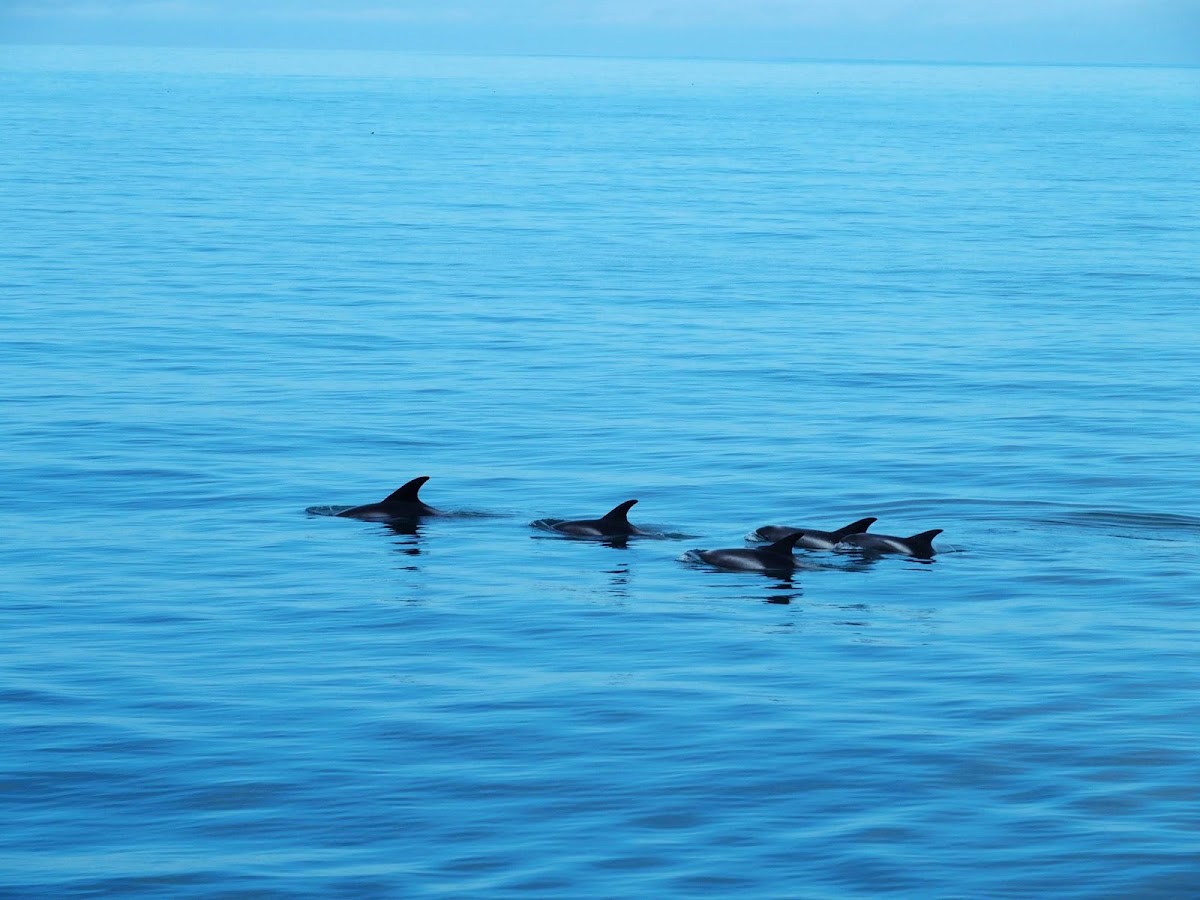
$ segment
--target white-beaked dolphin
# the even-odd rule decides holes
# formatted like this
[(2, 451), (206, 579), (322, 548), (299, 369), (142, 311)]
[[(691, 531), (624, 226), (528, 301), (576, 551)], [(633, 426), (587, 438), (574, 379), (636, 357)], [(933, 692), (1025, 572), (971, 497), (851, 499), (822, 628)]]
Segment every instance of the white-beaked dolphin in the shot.
[(796, 560), (793, 554), (793, 549), (803, 536), (803, 532), (795, 532), (765, 547), (754, 548), (694, 549), (684, 554), (684, 559), (701, 561), (720, 568), (769, 573), (784, 573), (793, 571), (796, 567)]
[(856, 549), (868, 554), (901, 554), (923, 559), (930, 559), (937, 553), (932, 544), (933, 538), (942, 533), (944, 529), (932, 529), (909, 537), (864, 533), (849, 535), (840, 542), (835, 549)]
[(630, 508), (638, 502), (635, 498), (619, 504), (603, 516), (596, 519), (565, 520), (546, 519), (538, 520), (530, 524), (538, 527), (568, 535), (582, 537), (615, 538), (641, 534), (643, 533), (628, 521), (627, 515)]
[(800, 526), (766, 525), (754, 530), (746, 538), (751, 541), (774, 542), (797, 532), (802, 532), (802, 536), (796, 546), (809, 549), (830, 550), (849, 535), (867, 532), (870, 526), (878, 520), (874, 517), (868, 517), (856, 521), (834, 531), (826, 531)]
[(344, 517), (376, 522), (386, 522), (439, 515), (439, 511), (425, 504), (418, 496), (420, 488), (429, 480), (429, 476), (420, 476), (406, 483), (379, 502), (353, 507), (334, 514), (339, 517)]

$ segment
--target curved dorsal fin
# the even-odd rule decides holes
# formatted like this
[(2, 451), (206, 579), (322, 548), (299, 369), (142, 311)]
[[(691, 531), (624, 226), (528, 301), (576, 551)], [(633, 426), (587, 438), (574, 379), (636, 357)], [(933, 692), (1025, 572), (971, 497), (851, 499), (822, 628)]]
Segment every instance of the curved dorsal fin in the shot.
[(868, 517), (856, 521), (846, 526), (829, 533), (832, 540), (839, 540), (851, 534), (866, 533), (871, 525), (877, 521), (877, 517)]
[(917, 555), (932, 556), (934, 552), (932, 545), (932, 540), (939, 534), (943, 533), (943, 529), (933, 529), (904, 539), (904, 543)]
[(773, 543), (764, 549), (767, 552), (774, 553), (786, 556), (791, 556), (794, 546), (804, 535), (803, 531), (798, 531)]
[(628, 523), (627, 514), (630, 508), (638, 502), (635, 498), (624, 502), (615, 507), (601, 518), (601, 521), (622, 523)]
[(385, 508), (422, 503), (418, 495), (420, 488), (429, 480), (429, 476), (420, 476), (411, 480), (399, 488), (379, 503), (379, 506)]

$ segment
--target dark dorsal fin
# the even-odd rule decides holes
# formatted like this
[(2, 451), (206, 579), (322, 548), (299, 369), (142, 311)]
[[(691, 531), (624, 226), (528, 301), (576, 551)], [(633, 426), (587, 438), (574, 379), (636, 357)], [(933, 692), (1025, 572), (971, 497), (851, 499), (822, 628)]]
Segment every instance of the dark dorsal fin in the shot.
[(624, 502), (615, 507), (601, 518), (601, 521), (612, 523), (624, 523), (628, 524), (627, 514), (630, 508), (638, 502), (635, 498)]
[(877, 517), (868, 517), (856, 521), (840, 529), (830, 532), (830, 538), (834, 540), (839, 540), (851, 534), (866, 533), (871, 525), (877, 521)]
[(379, 503), (379, 506), (385, 509), (396, 507), (404, 507), (422, 503), (418, 495), (420, 488), (429, 480), (429, 476), (421, 476), (411, 480), (399, 488)]
[(914, 555), (923, 556), (932, 556), (934, 552), (932, 545), (932, 540), (939, 534), (943, 533), (943, 529), (935, 529), (920, 533), (904, 539), (904, 543), (911, 549)]
[(803, 531), (798, 531), (773, 543), (764, 549), (765, 552), (773, 553), (786, 556), (792, 556), (792, 552), (795, 545), (804, 535)]

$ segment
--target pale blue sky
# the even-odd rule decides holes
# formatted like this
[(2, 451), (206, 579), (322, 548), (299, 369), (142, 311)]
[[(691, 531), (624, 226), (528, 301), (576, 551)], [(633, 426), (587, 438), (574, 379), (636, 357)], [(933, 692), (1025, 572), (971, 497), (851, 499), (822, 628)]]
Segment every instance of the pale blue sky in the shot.
[(1200, 0), (671, 0), (369, 0), (0, 0), (0, 43), (82, 43), (397, 49), (411, 51), (786, 58), (902, 59), (1001, 62), (1200, 63)]

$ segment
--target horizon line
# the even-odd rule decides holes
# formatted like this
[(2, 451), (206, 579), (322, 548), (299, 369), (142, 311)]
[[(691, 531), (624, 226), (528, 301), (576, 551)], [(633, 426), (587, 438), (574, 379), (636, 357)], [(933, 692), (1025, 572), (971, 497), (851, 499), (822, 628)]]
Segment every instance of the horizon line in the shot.
[(0, 46), (49, 49), (172, 50), (339, 54), (354, 53), (446, 57), (560, 59), (757, 63), (762, 64), (793, 64), (945, 66), (1007, 68), (1091, 68), (1200, 69), (1200, 62), (1171, 61), (1067, 61), (1047, 59), (1029, 60), (988, 60), (942, 57), (881, 57), (754, 55), (719, 55), (699, 53), (656, 53), (454, 49), (419, 49), (392, 47), (281, 45), (254, 43), (211, 44), (162, 42), (117, 42), (102, 40), (47, 42), (12, 39), (0, 35)]

